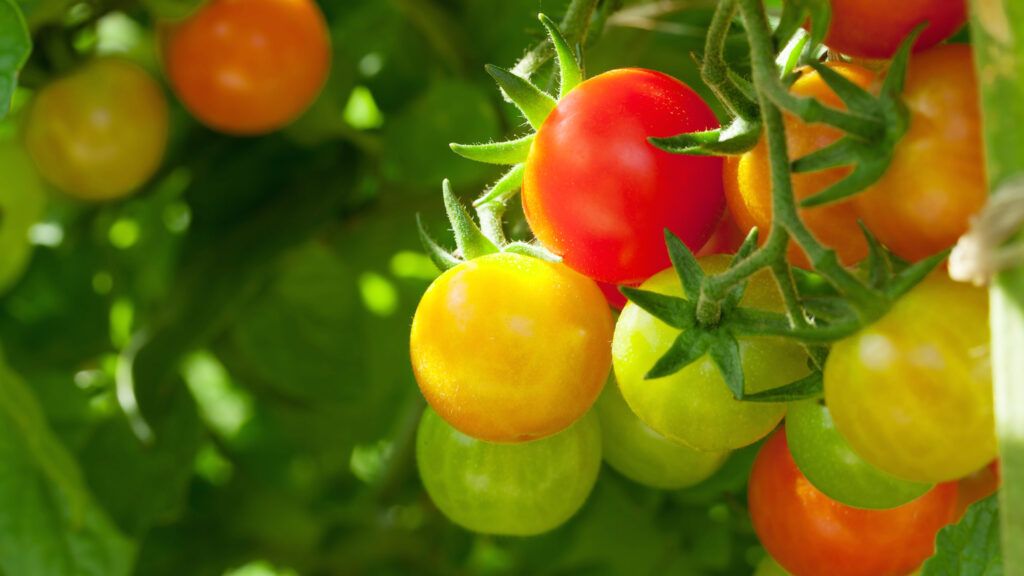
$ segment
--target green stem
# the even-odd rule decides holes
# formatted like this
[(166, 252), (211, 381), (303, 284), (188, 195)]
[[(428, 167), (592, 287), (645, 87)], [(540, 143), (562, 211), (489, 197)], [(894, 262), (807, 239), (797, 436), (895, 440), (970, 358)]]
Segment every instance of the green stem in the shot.
[(476, 211), (480, 222), (481, 230), (485, 236), (498, 247), (504, 246), (506, 242), (502, 221), (506, 206), (503, 202), (489, 202), (476, 207)]
[[(570, 46), (575, 46), (584, 42), (586, 38), (592, 16), (600, 0), (572, 0), (560, 24), (560, 30)], [(554, 48), (549, 40), (545, 40), (531, 50), (517, 62), (511, 71), (515, 74), (527, 79), (554, 55)]]
[(716, 10), (708, 29), (704, 57), (701, 67), (702, 79), (718, 98), (734, 115), (747, 120), (756, 119), (758, 112), (756, 103), (749, 99), (733, 80), (724, 57), (725, 44), (730, 27), (738, 9), (736, 0), (722, 0)]
[[(792, 273), (792, 268), (784, 261), (780, 260), (775, 262), (771, 269), (784, 303), (791, 327), (798, 330), (806, 330), (814, 327), (808, 319), (802, 306)], [(818, 369), (823, 370), (828, 351), (826, 346), (804, 344), (807, 353)]]
[[(1024, 437), (1024, 335), (1024, 265), (1000, 273), (991, 288), (992, 353), (996, 422), (1002, 462), (1001, 518), (1002, 526), (1004, 575), (1024, 576)], [(972, 0), (971, 29), (979, 80), (988, 177), (991, 191), (998, 194), (1001, 186), (1024, 176), (1024, 134), (1018, 129), (1024, 119), (1024, 4), (1017, 0)], [(1024, 244), (1024, 234), (1018, 234), (1013, 243)]]

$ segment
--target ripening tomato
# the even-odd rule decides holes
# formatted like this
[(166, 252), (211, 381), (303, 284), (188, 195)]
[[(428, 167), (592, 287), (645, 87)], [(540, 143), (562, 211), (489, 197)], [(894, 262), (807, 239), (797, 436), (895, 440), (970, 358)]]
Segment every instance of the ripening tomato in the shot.
[(416, 443), (416, 458), (421, 479), (434, 504), (452, 521), (472, 531), (494, 534), (527, 536), (546, 532), (565, 522), (583, 505), (597, 479), (601, 461), (601, 431), (595, 415), (589, 414), (558, 434), (530, 442), (515, 444), (494, 444), (469, 437), (452, 427), (431, 409), (427, 408), (419, 425)]
[[(762, 243), (767, 239), (772, 217), (772, 198), (770, 168), (766, 140), (763, 136), (755, 148), (741, 155), (727, 158), (724, 171), (725, 192), (730, 211), (742, 231), (758, 226)], [(858, 216), (851, 201), (847, 201), (800, 210), (801, 217), (810, 230), (822, 243), (836, 251), (841, 261), (848, 265), (858, 262), (867, 255), (867, 245), (862, 232), (857, 223)], [(824, 124), (807, 124), (786, 113), (785, 122), (789, 158), (794, 160), (826, 147), (840, 138), (843, 132)], [(838, 182), (850, 173), (850, 167), (838, 167), (814, 172), (793, 174), (792, 179), (795, 198), (802, 199), (811, 196)], [(831, 107), (844, 108), (843, 103), (815, 70), (805, 68), (791, 89), (794, 94), (805, 97), (812, 97)], [(862, 67), (852, 64), (833, 62), (827, 66), (864, 89), (869, 87), (875, 79), (874, 73)], [(807, 258), (795, 243), (790, 243), (789, 258), (794, 265), (809, 267)]]
[(788, 450), (785, 430), (778, 430), (762, 447), (754, 463), (748, 486), (748, 503), (755, 531), (769, 554), (783, 567), (795, 576), (907, 576), (933, 553), (935, 536), (940, 529), (955, 519), (957, 488), (955, 483), (941, 484), (912, 502), (888, 510), (869, 510), (849, 507), (829, 498), (815, 488), (800, 471)]
[(989, 346), (987, 299), (986, 291), (956, 282), (937, 272), (901, 298), (883, 318), (854, 335), (834, 344), (824, 370), (825, 397), (837, 429), (861, 457), (886, 472), (908, 480), (933, 483), (954, 480), (980, 469), (997, 456)]
[(831, 23), (824, 43), (831, 49), (851, 56), (879, 59), (889, 58), (894, 55), (900, 44), (915, 27), (923, 23), (928, 24), (915, 43), (914, 50), (922, 50), (932, 46), (949, 37), (963, 25), (966, 19), (966, 0), (902, 0), (882, 6), (877, 0), (830, 0), (832, 11)]
[(1001, 482), (1000, 460), (995, 460), (984, 468), (961, 479), (958, 484), (959, 490), (959, 495), (957, 509), (957, 518), (962, 517), (971, 505), (993, 494), (999, 489)]
[(326, 81), (330, 64), (330, 39), (323, 15), (313, 0), (212, 0), (189, 18), (164, 28), (162, 45), (167, 74), (175, 91), (192, 114), (213, 129), (232, 134), (247, 135), (267, 133), (289, 124), (312, 104)]
[(587, 412), (599, 394), (610, 370), (611, 311), (594, 282), (561, 264), (510, 253), (498, 253), (470, 260), (449, 270), (436, 279), (421, 299), (413, 321), (410, 347), (414, 373), (425, 398), (438, 413), (459, 430), (476, 438), (496, 442), (519, 442), (544, 437), (564, 429)]
[(670, 154), (654, 147), (646, 139), (715, 128), (719, 125), (711, 110), (690, 87), (662, 73), (640, 69), (617, 69), (586, 80), (562, 99), (537, 132), (526, 165), (522, 192), (524, 209), (531, 228), (542, 244), (562, 257), (568, 266), (594, 279), (615, 284), (637, 284), (670, 264), (664, 241), (664, 229), (671, 230), (696, 253), (712, 233), (724, 209), (720, 158)]
[(45, 204), (45, 192), (30, 159), (21, 146), (11, 142), (0, 142), (0, 172), (2, 179), (0, 186), (0, 296), (21, 276), (30, 258), (32, 247), (28, 235), (29, 229), (42, 215)]
[[(728, 387), (708, 354), (673, 374), (661, 378), (646, 380), (645, 375), (669, 348), (680, 332), (630, 302), (625, 307), (616, 324), (612, 349), (614, 372), (622, 394), (630, 407), (643, 422), (667, 438), (699, 450), (713, 451), (730, 450), (751, 444), (770, 433), (784, 416), (786, 404), (737, 401)], [(807, 375), (806, 354), (797, 343), (778, 338), (740, 338), (739, 342), (742, 365), (746, 381), (746, 392), (753, 393), (786, 385)], [(783, 305), (775, 284), (768, 272), (763, 271), (750, 279), (742, 304), (747, 307), (780, 311)], [(675, 270), (669, 268), (641, 285), (641, 289), (683, 297), (684, 292)], [(699, 260), (706, 273), (717, 273), (726, 269), (730, 258), (712, 255)]]
[(601, 422), (603, 456), (610, 466), (625, 476), (643, 485), (666, 490), (678, 489), (694, 485), (708, 478), (721, 467), (729, 455), (729, 451), (703, 452), (671, 441), (649, 427), (631, 410), (623, 398), (616, 382), (612, 378), (606, 385), (594, 408)]
[(25, 145), (43, 178), (67, 194), (85, 200), (110, 200), (128, 195), (149, 179), (159, 167), (164, 155), (169, 129), (168, 107), (162, 89), (144, 69), (126, 59), (106, 57), (92, 60), (76, 70), (44, 87), (36, 96), (29, 109), (25, 130)]
[(914, 261), (951, 247), (967, 229), (970, 217), (982, 207), (987, 197), (987, 190), (977, 82), (970, 47), (966, 45), (943, 45), (913, 56), (910, 61), (903, 98), (910, 112), (909, 129), (898, 145), (891, 164), (881, 179), (867, 190), (853, 198), (857, 212), (879, 240), (900, 257)]
[(622, 293), (617, 285), (601, 282), (597, 282), (597, 284), (611, 307), (616, 310), (620, 310), (624, 307), (628, 300)]
[(726, 211), (714, 232), (710, 238), (696, 255), (698, 257), (708, 256), (716, 254), (735, 254), (742, 244), (749, 229), (741, 230), (737, 224), (729, 211)]

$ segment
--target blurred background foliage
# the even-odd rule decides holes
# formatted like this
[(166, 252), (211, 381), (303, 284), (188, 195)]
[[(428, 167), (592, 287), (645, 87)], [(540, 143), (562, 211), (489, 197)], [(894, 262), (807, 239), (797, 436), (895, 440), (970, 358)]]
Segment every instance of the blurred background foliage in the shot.
[[(13, 576), (434, 574), (750, 574), (761, 556), (744, 509), (744, 483), (755, 449), (740, 450), (721, 472), (701, 486), (672, 494), (641, 488), (606, 468), (586, 507), (567, 525), (541, 538), (517, 539), (476, 536), (454, 527), (431, 505), (416, 477), (411, 441), (423, 405), (408, 363), (408, 330), (415, 303), (437, 272), (420, 250), (414, 218), (418, 212), (438, 237), (445, 231), (439, 184), (446, 176), (467, 199), (498, 176), (498, 169), (464, 160), (449, 152), (448, 143), (485, 141), (516, 133), (524, 122), (496, 91), (482, 64), (510, 66), (544, 35), (535, 14), (562, 15), (563, 0), (320, 0), (334, 39), (333, 67), (327, 87), (305, 116), (281, 133), (259, 138), (231, 138), (204, 129), (172, 101), (172, 140), (162, 169), (144, 190), (128, 200), (99, 205), (72, 202), (53, 191), (46, 215), (31, 231), (35, 250), (24, 276), (0, 298), (0, 463), (0, 575)], [(675, 75), (704, 93), (691, 54), (700, 50), (713, 1), (624, 2), (586, 53), (588, 74), (625, 66), (650, 67)], [(19, 0), (38, 40), (75, 20), (77, 50), (127, 54), (160, 76), (150, 9), (172, 9), (176, 0), (120, 1)], [(24, 103), (50, 78), (35, 56), (25, 69), (12, 116), (0, 125), (0, 140), (14, 140)], [(729, 45), (737, 61), (746, 53), (738, 35)], [(510, 225), (520, 237), (528, 232), (513, 212)]]

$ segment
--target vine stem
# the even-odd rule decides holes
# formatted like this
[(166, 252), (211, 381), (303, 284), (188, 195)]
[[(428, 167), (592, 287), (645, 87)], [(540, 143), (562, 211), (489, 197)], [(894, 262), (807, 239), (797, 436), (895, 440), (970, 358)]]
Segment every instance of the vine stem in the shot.
[[(559, 27), (571, 47), (585, 42), (590, 25), (591, 20), (600, 0), (572, 0), (569, 5)], [(545, 40), (532, 49), (518, 61), (512, 69), (513, 74), (528, 78), (553, 56), (554, 48), (549, 40)]]

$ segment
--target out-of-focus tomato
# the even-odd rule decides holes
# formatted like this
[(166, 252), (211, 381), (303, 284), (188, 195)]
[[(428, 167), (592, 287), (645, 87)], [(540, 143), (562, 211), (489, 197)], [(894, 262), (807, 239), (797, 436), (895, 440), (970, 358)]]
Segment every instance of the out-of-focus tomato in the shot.
[(993, 494), (999, 489), (1001, 482), (1000, 462), (995, 460), (987, 466), (959, 480), (959, 495), (957, 509), (957, 518), (963, 516), (971, 505)]
[(434, 281), (420, 301), (413, 321), (410, 344), (412, 363), (417, 382), (430, 405), (454, 427), (473, 437), (494, 442), (519, 442), (545, 437), (564, 429), (586, 413), (600, 393), (610, 369), (610, 342), (613, 328), (611, 312), (601, 292), (592, 281), (563, 265), (508, 252), (475, 258), (450, 269)]
[[(730, 211), (742, 231), (758, 226), (762, 243), (766, 240), (772, 219), (771, 180), (767, 144), (763, 137), (755, 148), (741, 155), (727, 158), (724, 171), (725, 192)], [(812, 233), (825, 245), (836, 250), (842, 262), (846, 264), (856, 263), (867, 255), (867, 244), (857, 223), (858, 216), (851, 201), (847, 201), (800, 210), (801, 217)], [(791, 159), (797, 159), (823, 148), (839, 139), (843, 135), (839, 130), (823, 124), (806, 124), (788, 113), (785, 117), (788, 151)], [(850, 167), (839, 167), (815, 172), (793, 174), (792, 180), (795, 198), (802, 199), (811, 196), (834, 184), (849, 174)], [(843, 103), (815, 71), (806, 68), (791, 89), (794, 94), (805, 97), (812, 97), (832, 107), (844, 108)], [(869, 87), (875, 79), (874, 73), (857, 65), (841, 63), (829, 63), (831, 68), (849, 80), (864, 88)], [(806, 257), (796, 244), (792, 242), (789, 252), (790, 261), (798, 266), (809, 267)]]
[(962, 26), (966, 19), (966, 0), (903, 0), (883, 5), (876, 0), (831, 0), (832, 18), (825, 44), (834, 50), (853, 56), (878, 59), (891, 57), (914, 28), (923, 23), (928, 23), (915, 43), (914, 50), (923, 50), (936, 44), (950, 36)]
[(128, 195), (152, 176), (163, 160), (168, 134), (168, 108), (162, 89), (145, 70), (127, 60), (107, 57), (93, 60), (43, 88), (36, 96), (29, 109), (25, 132), (25, 145), (43, 178), (67, 194), (85, 200), (110, 200)]
[(271, 132), (290, 123), (312, 103), (325, 83), (330, 65), (330, 37), (322, 14), (313, 0), (212, 0), (188, 19), (167, 26), (163, 31), (162, 46), (167, 73), (174, 90), (192, 114), (214, 129), (228, 133), (245, 135)]
[(32, 248), (28, 235), (29, 228), (41, 217), (45, 204), (45, 192), (30, 159), (21, 146), (13, 142), (0, 142), (0, 172), (2, 179), (0, 183), (0, 296), (22, 275), (31, 254)]

